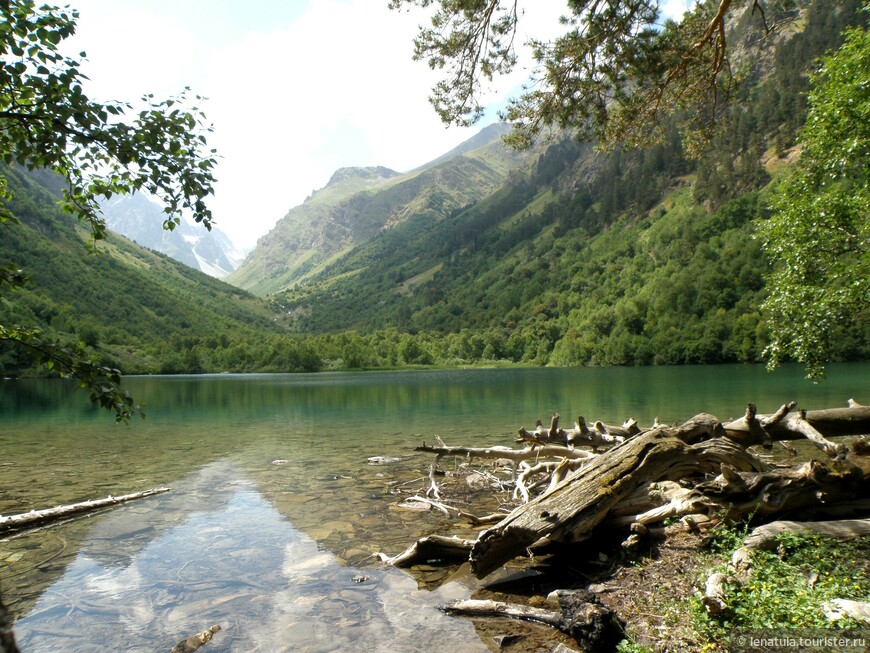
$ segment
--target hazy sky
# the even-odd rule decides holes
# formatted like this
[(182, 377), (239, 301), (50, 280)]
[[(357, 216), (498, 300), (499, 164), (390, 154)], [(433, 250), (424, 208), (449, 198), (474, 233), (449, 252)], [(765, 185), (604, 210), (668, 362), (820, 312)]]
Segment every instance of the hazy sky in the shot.
[[(209, 143), (219, 151), (216, 193), (210, 204), (218, 226), (240, 246), (251, 247), (291, 208), (303, 202), (311, 191), (323, 186), (338, 167), (381, 165), (403, 172), (429, 161), (473, 135), (485, 122), (471, 129), (445, 128), (428, 103), (429, 88), (437, 77), (424, 62), (412, 62), (412, 40), (425, 14), (389, 11), (384, 0), (78, 0), (66, 0), (81, 13), (76, 34), (69, 45), (88, 54), (82, 71), (92, 79), (86, 91), (96, 100), (135, 100), (145, 93), (167, 98), (187, 86), (208, 100), (202, 105), (215, 128)], [(559, 32), (558, 16), (566, 11), (566, 0), (527, 0), (519, 39), (552, 35)], [(526, 74), (521, 70), (495, 88), (488, 104), (498, 106), (522, 83)], [(687, 0), (669, 0), (671, 6), (684, 8)]]

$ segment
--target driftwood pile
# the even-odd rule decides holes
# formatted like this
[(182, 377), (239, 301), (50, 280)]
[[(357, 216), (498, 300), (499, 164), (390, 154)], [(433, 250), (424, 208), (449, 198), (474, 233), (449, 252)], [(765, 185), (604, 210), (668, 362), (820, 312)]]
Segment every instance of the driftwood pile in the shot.
[[(678, 427), (658, 424), (643, 430), (632, 419), (617, 427), (597, 422), (590, 429), (582, 417), (570, 429), (559, 428), (559, 415), (554, 415), (548, 428), (539, 421), (534, 431), (519, 429), (518, 448), (501, 446), (469, 447), (424, 444), (415, 450), (436, 455), (430, 469), (427, 497), (418, 499), (450, 512), (438, 486), (437, 463), (449, 456), (500, 460), (512, 470), (513, 497), (518, 504), (512, 511), (481, 518), (459, 512), (484, 528), (473, 541), (433, 534), (420, 539), (402, 554), (381, 559), (396, 566), (468, 562), (475, 577), (484, 578), (515, 557), (526, 556), (553, 543), (572, 544), (594, 537), (600, 532), (623, 532), (627, 548), (651, 536), (663, 536), (680, 529), (703, 531), (723, 521), (731, 521), (751, 515), (754, 522), (769, 522), (784, 517), (827, 520), (853, 516), (870, 517), (870, 447), (866, 438), (858, 438), (850, 447), (830, 437), (870, 435), (870, 408), (850, 400), (847, 408), (810, 411), (798, 410), (792, 401), (770, 415), (760, 414), (751, 403), (742, 418), (724, 424), (710, 414), (700, 414)], [(825, 456), (798, 464), (777, 464), (749, 448), (759, 445), (767, 450), (801, 438), (811, 441)], [(570, 617), (557, 612), (548, 619), (522, 616), (524, 606), (470, 604), (445, 606), (453, 614), (514, 616), (555, 624), (573, 624)], [(560, 629), (579, 639), (576, 624)], [(707, 599), (710, 612), (717, 610), (715, 596)]]

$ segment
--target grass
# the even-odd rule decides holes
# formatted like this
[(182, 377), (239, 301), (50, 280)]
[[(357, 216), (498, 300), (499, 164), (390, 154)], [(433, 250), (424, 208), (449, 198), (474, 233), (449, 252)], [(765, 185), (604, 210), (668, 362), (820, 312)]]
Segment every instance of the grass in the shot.
[[(779, 536), (776, 551), (753, 551), (750, 576), (742, 583), (735, 582), (727, 585), (728, 614), (717, 618), (707, 614), (698, 595), (690, 599), (694, 627), (705, 651), (722, 650), (719, 644), (727, 641), (732, 628), (783, 628), (842, 629), (857, 628), (861, 625), (848, 617), (831, 622), (825, 617), (824, 602), (837, 598), (870, 602), (870, 570), (867, 562), (870, 557), (870, 536), (847, 541), (840, 541), (816, 535), (783, 534)], [(711, 548), (716, 553), (727, 556), (741, 545), (747, 530), (744, 525), (717, 532)], [(713, 571), (729, 571), (723, 564), (706, 570), (699, 584)]]

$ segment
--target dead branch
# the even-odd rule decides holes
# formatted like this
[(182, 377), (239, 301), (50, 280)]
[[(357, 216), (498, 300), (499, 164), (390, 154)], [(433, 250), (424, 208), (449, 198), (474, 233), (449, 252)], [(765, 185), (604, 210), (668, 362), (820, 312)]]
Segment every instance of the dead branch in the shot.
[(88, 513), (130, 501), (145, 498), (170, 491), (169, 487), (161, 487), (140, 492), (114, 497), (110, 495), (104, 499), (90, 500), (78, 503), (40, 510), (33, 510), (27, 513), (5, 516), (0, 516), (0, 535), (46, 525), (69, 517)]
[(377, 556), (381, 561), (396, 567), (409, 567), (420, 564), (450, 563), (466, 561), (473, 543), (471, 541), (458, 538), (435, 535), (429, 535), (419, 539), (405, 551), (395, 556), (389, 556), (383, 553), (378, 553)]
[(473, 599), (457, 601), (439, 608), (448, 614), (481, 618), (510, 618), (546, 624), (568, 635), (581, 644), (584, 650), (613, 650), (624, 634), (622, 623), (613, 611), (601, 605), (593, 595), (583, 591), (559, 591), (557, 596), (559, 611), (554, 610), (498, 601)]

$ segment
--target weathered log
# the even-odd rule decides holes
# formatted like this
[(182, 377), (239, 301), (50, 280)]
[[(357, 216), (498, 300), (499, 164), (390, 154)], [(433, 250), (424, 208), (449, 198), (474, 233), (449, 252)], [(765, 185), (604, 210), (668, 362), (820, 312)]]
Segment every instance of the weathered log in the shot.
[(145, 498), (170, 491), (169, 487), (161, 487), (139, 492), (115, 497), (111, 495), (104, 499), (90, 500), (78, 503), (13, 515), (7, 516), (0, 516), (0, 535), (41, 526), (61, 520), (71, 516), (84, 514), (134, 500)]
[(758, 516), (821, 507), (829, 514), (835, 513), (841, 506), (852, 513), (866, 511), (866, 505), (855, 505), (853, 498), (870, 492), (870, 480), (860, 468), (841, 462), (826, 463), (812, 462), (787, 469), (759, 472), (739, 472), (729, 464), (722, 464), (720, 476), (691, 488), (685, 488), (676, 484), (656, 483), (635, 493), (613, 509), (606, 520), (608, 525), (624, 527), (636, 523), (650, 525), (668, 518), (703, 515), (710, 519), (722, 517), (732, 520), (755, 512)]
[[(745, 446), (763, 444), (766, 438), (773, 440), (794, 440), (806, 438), (806, 434), (799, 423), (801, 419), (800, 415), (790, 414), (777, 421), (766, 422), (777, 415), (754, 415), (754, 419), (748, 419), (749, 411), (744, 417), (724, 424), (724, 429), (728, 437)], [(851, 402), (850, 407), (807, 411), (803, 418), (814, 430), (824, 438), (841, 436), (870, 434), (870, 407), (862, 406)]]
[(710, 481), (697, 485), (694, 489), (712, 502), (728, 508), (727, 518), (732, 520), (753, 513), (759, 516), (777, 515), (789, 511), (802, 511), (824, 505), (829, 506), (839, 501), (847, 501), (870, 494), (870, 479), (860, 467), (841, 461), (822, 462), (810, 461), (792, 468), (756, 473), (748, 473), (723, 467), (723, 473)]
[(474, 542), (454, 537), (448, 537), (436, 535), (429, 535), (419, 539), (405, 551), (395, 556), (389, 556), (383, 553), (378, 553), (377, 556), (381, 561), (396, 567), (409, 567), (420, 564), (464, 562), (467, 558)]
[(624, 626), (613, 611), (601, 605), (594, 596), (582, 590), (576, 591), (562, 591), (558, 593), (559, 611), (542, 608), (489, 600), (462, 600), (440, 607), (441, 610), (449, 614), (471, 617), (512, 618), (546, 624), (568, 635), (580, 644), (585, 651), (613, 650), (624, 635)]
[(714, 616), (720, 616), (728, 612), (727, 595), (725, 588), (725, 584), (729, 582), (733, 582), (734, 579), (725, 573), (717, 572), (708, 577), (705, 584), (705, 594), (702, 598), (702, 603), (708, 613)]
[(499, 523), (480, 534), (471, 551), (470, 560), (473, 573), (480, 579), (543, 538), (563, 542), (583, 540), (603, 520), (614, 506), (640, 488), (656, 481), (679, 479), (689, 475), (718, 470), (723, 462), (744, 470), (761, 471), (768, 468), (764, 463), (727, 439), (715, 438), (691, 446), (686, 443), (719, 432), (722, 426), (713, 416), (699, 415), (680, 427), (674, 428), (662, 427), (626, 441), (597, 458), (595, 464), (585, 465), (572, 476), (539, 497), (515, 509)]

